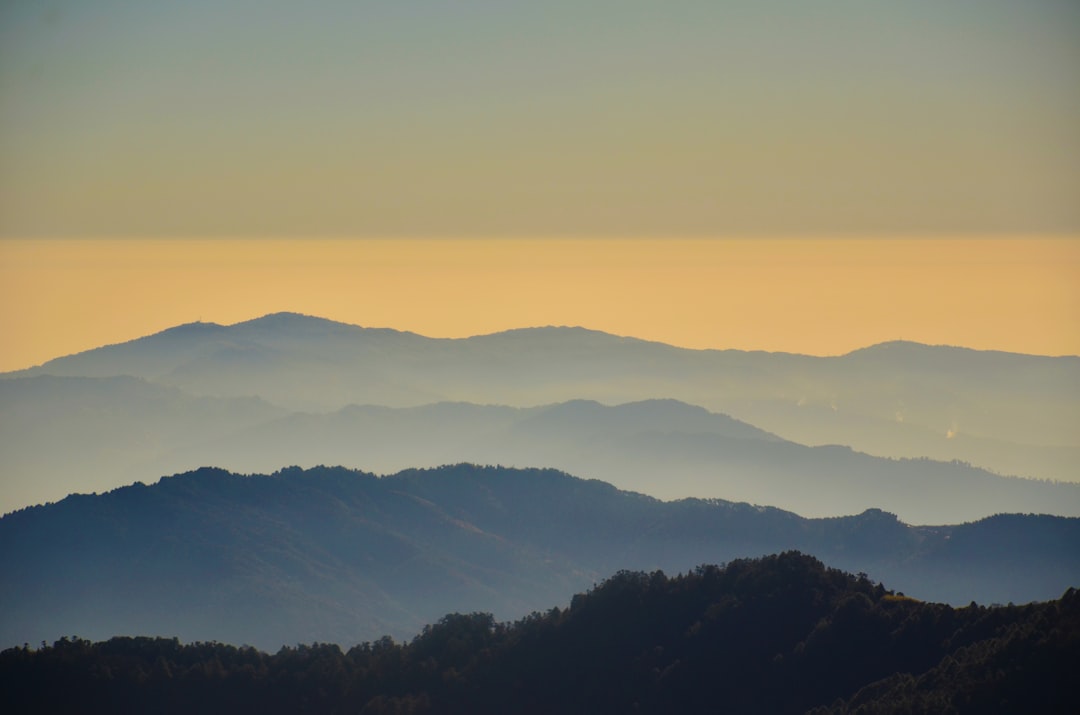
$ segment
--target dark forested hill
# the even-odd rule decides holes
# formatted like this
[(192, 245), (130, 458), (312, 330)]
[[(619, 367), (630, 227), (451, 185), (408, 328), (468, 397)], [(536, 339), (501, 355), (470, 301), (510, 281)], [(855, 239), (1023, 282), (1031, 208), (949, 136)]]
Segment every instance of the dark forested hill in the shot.
[(182, 389), (194, 395), (221, 397), (260, 397), (288, 410), (331, 411), (353, 404), (414, 406), (442, 401), (531, 406), (588, 398), (609, 404), (670, 397), (721, 412), (802, 444), (842, 444), (878, 456), (963, 460), (1005, 474), (1076, 481), (1080, 437), (1080, 358), (1034, 356), (895, 342), (832, 357), (724, 350), (691, 350), (577, 328), (532, 328), (458, 340), (436, 339), (391, 330), (363, 328), (295, 314), (277, 314), (229, 326), (198, 323), (176, 327), (151, 336), (58, 359), (7, 377), (42, 375), (97, 377), (127, 375)]
[(76, 495), (50, 505), (26, 509), (0, 517), (0, 644), (16, 644), (74, 634), (95, 638), (142, 632), (267, 646), (318, 640), (350, 643), (388, 633), (400, 638), (449, 611), (490, 611), (502, 620), (545, 608), (621, 569), (684, 571), (695, 566), (796, 548), (920, 598), (962, 603), (1021, 602), (1051, 598), (1080, 581), (1080, 519), (1010, 514), (960, 526), (910, 527), (878, 509), (845, 518), (805, 519), (786, 511), (717, 500), (661, 501), (557, 472), (460, 465), (432, 470), (411, 470), (386, 478), (339, 468), (287, 469), (273, 475), (245, 477), (211, 468), (97, 495)]
[(1080, 691), (1072, 683), (1080, 660), (1080, 595), (1070, 588), (1059, 600), (1024, 606), (955, 608), (901, 597), (866, 579), (839, 572), (797, 552), (697, 568), (684, 575), (622, 571), (562, 607), (534, 613), (514, 623), (499, 623), (488, 613), (447, 614), (404, 644), (385, 638), (348, 648), (322, 644), (281, 648), (274, 655), (210, 641), (185, 645), (172, 638), (122, 637), (99, 643), (65, 638), (38, 649), (13, 648), (0, 653), (0, 679), (5, 705), (14, 712), (115, 713), (473, 713), (816, 713), (1071, 713), (1080, 709)]

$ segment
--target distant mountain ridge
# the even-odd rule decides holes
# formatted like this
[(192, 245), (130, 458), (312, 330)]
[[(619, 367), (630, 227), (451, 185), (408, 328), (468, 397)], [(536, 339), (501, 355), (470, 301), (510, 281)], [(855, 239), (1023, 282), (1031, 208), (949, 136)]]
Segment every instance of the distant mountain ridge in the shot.
[(285, 463), (308, 467), (333, 463), (380, 473), (462, 462), (555, 468), (661, 498), (712, 497), (777, 506), (811, 516), (847, 515), (875, 507), (890, 510), (910, 523), (954, 523), (1008, 511), (1080, 516), (1080, 485), (1003, 478), (962, 464), (875, 458), (839, 446), (804, 447), (733, 418), (674, 400), (649, 400), (610, 406), (585, 399), (527, 408), (447, 402), (408, 408), (352, 405), (331, 413), (289, 413), (258, 398), (194, 397), (179, 389), (132, 377), (82, 378), (44, 376), (0, 380), (0, 469), (7, 476), (0, 495), (0, 512), (43, 501), (55, 501), (72, 492), (103, 491), (156, 475), (181, 472), (211, 465), (242, 473), (272, 472)]
[(413, 466), (433, 467), (454, 462), (494, 463), (522, 467), (551, 467), (664, 499), (711, 497), (775, 506), (813, 516), (838, 515), (878, 507), (898, 513), (910, 523), (946, 523), (976, 519), (1000, 512), (1027, 512), (1080, 516), (1080, 485), (1003, 478), (963, 464), (874, 458), (840, 446), (804, 447), (732, 418), (673, 400), (653, 400), (609, 406), (592, 401), (579, 400), (527, 409), (452, 403), (398, 409), (354, 405), (332, 414), (291, 415), (223, 437), (198, 450), (205, 462), (241, 471), (270, 471), (286, 461), (309, 467), (324, 463), (353, 465), (388, 474)]
[[(198, 347), (206, 349), (207, 345), (259, 345), (261, 340), (277, 341), (284, 337), (346, 337), (355, 341), (384, 342), (394, 340), (446, 345), (458, 343), (491, 344), (520, 341), (550, 349), (553, 342), (576, 347), (592, 345), (605, 347), (615, 344), (641, 346), (673, 353), (694, 353), (751, 356), (771, 356), (819, 361), (872, 357), (876, 359), (960, 357), (982, 356), (995, 360), (1068, 360), (1080, 363), (1080, 356), (1044, 356), (993, 350), (980, 350), (959, 346), (933, 345), (903, 340), (886, 341), (854, 350), (836, 357), (822, 357), (796, 353), (755, 350), (682, 348), (658, 341), (617, 335), (579, 326), (553, 325), (517, 328), (463, 338), (430, 338), (414, 332), (385, 328), (365, 327), (298, 313), (280, 312), (228, 325), (198, 321), (179, 325), (145, 336), (49, 360), (37, 366), (0, 374), (5, 377), (35, 374), (61, 374), (73, 369), (73, 374), (86, 375), (87, 365), (107, 355), (109, 359), (121, 358), (118, 368), (125, 372), (105, 373), (97, 376), (120, 374), (154, 378), (122, 360), (131, 359), (142, 349), (156, 343), (195, 342)], [(99, 364), (98, 369), (107, 370), (111, 368)], [(175, 355), (178, 364), (184, 355)]]
[(889, 340), (855, 349), (835, 357), (825, 357), (799, 353), (727, 348), (684, 348), (659, 341), (618, 335), (581, 326), (553, 325), (514, 328), (462, 338), (432, 338), (414, 332), (385, 327), (367, 327), (300, 313), (284, 311), (230, 324), (199, 321), (172, 326), (151, 334), (51, 359), (39, 365), (6, 373), (11, 377), (55, 366), (103, 352), (144, 345), (149, 342), (179, 338), (185, 339), (247, 336), (292, 334), (365, 336), (394, 337), (444, 343), (467, 341), (493, 341), (535, 338), (542, 340), (554, 336), (571, 339), (586, 337), (598, 343), (618, 342), (662, 347), (669, 350), (702, 353), (722, 353), (752, 355), (771, 355), (825, 360), (865, 356), (926, 355), (935, 354), (986, 355), (998, 360), (1009, 359), (1080, 360), (1080, 356), (1069, 355), (1051, 356), (996, 350), (978, 349), (955, 345), (922, 343), (908, 340)]
[(716, 500), (665, 502), (553, 471), (461, 466), (410, 471), (384, 478), (340, 468), (287, 469), (270, 476), (243, 477), (211, 468), (97, 495), (75, 495), (53, 505), (23, 509), (0, 518), (0, 643), (36, 642), (72, 633), (97, 639), (123, 633), (172, 633), (187, 640), (216, 639), (274, 649), (283, 643), (320, 641), (357, 642), (384, 634), (407, 635), (449, 611), (489, 610), (502, 620), (547, 608), (619, 569), (684, 571), (696, 565), (797, 548), (851, 572), (863, 571), (912, 596), (955, 603), (1025, 601), (1051, 598), (1080, 581), (1080, 519), (1011, 515), (958, 526), (910, 527), (878, 509), (852, 517), (810, 520), (782, 510)]
[(224, 398), (257, 396), (289, 411), (328, 412), (353, 404), (411, 407), (446, 401), (528, 407), (582, 398), (613, 404), (668, 397), (723, 413), (804, 445), (841, 444), (878, 456), (961, 460), (1004, 474), (1079, 481), (1076, 454), (1080, 447), (1080, 358), (1035, 356), (898, 342), (881, 344), (833, 358), (731, 350), (693, 350), (578, 328), (529, 328), (461, 339), (435, 339), (389, 329), (364, 328), (285, 312), (228, 326), (196, 322), (135, 340), (49, 361), (40, 366), (2, 376), (8, 378), (43, 374), (98, 377), (130, 375), (202, 396)]
[(198, 444), (286, 416), (287, 412), (256, 397), (217, 398), (195, 396), (176, 388), (134, 377), (63, 377), (43, 375), (0, 380), (0, 513), (23, 506), (60, 499), (72, 492), (104, 491), (161, 473), (145, 470), (165, 455), (186, 445)]

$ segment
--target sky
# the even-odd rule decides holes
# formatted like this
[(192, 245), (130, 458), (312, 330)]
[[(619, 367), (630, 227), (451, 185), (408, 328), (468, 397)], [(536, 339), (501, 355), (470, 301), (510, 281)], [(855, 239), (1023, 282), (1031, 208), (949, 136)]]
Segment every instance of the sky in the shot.
[(1080, 5), (1072, 0), (905, 0), (765, 0), (750, 3), (713, 0), (352, 0), (186, 0), (9, 0), (0, 5), (0, 229), (7, 236), (469, 236), (945, 233), (1080, 233)]
[(279, 311), (294, 311), (365, 326), (404, 329), (435, 337), (459, 337), (535, 325), (577, 325), (694, 348), (762, 349), (828, 355), (894, 339), (1043, 354), (1080, 354), (1080, 241), (1068, 239), (749, 239), (561, 239), (171, 240), (46, 240), (6, 242), (0, 269), (0, 305), (0, 329), (8, 339), (0, 353), (0, 371), (27, 367), (57, 356), (142, 336), (175, 325), (198, 320), (228, 324)]
[[(41, 0), (0, 2), (0, 332), (0, 370), (197, 319), (231, 322), (282, 308), (440, 335), (468, 334), (531, 324), (577, 324), (690, 345), (836, 353), (881, 336), (1039, 352), (1079, 352), (1076, 243), (1080, 238), (1080, 4), (1069, 0), (874, 1), (564, 0), (315, 0), (303, 4), (278, 0)], [(363, 286), (391, 284), (399, 311)], [(332, 278), (352, 265), (363, 285)], [(897, 303), (868, 300), (889, 286)], [(484, 288), (505, 283), (496, 302)]]

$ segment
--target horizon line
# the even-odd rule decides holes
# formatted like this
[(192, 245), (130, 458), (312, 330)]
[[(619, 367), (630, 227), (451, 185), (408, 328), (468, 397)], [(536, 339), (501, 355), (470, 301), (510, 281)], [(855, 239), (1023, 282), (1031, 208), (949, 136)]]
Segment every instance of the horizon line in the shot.
[(211, 320), (205, 321), (200, 318), (192, 321), (167, 326), (159, 330), (116, 342), (105, 343), (91, 348), (53, 357), (36, 364), (9, 370), (0, 371), (0, 376), (40, 368), (48, 363), (104, 349), (125, 345), (158, 336), (168, 332), (191, 326), (210, 326), (227, 329), (269, 318), (286, 316), (329, 323), (360, 330), (389, 331), (404, 335), (412, 335), (426, 340), (451, 341), (490, 337), (518, 332), (549, 330), (578, 330), (619, 339), (666, 346), (681, 350), (697, 352), (735, 352), (793, 356), (822, 359), (843, 357), (882, 346), (903, 344), (931, 348), (940, 348), (1051, 359), (1064, 358), (1080, 358), (1080, 355), (1066, 353), (1060, 354), (1027, 353), (996, 348), (981, 348), (958, 344), (924, 342), (901, 336), (864, 345), (841, 352), (831, 353), (817, 353), (737, 347), (690, 347), (655, 339), (611, 332), (583, 325), (555, 324), (516, 326), (490, 332), (461, 335), (445, 336), (429, 335), (412, 330), (383, 326), (352, 323), (298, 311), (281, 310), (267, 313), (231, 323), (221, 323)]

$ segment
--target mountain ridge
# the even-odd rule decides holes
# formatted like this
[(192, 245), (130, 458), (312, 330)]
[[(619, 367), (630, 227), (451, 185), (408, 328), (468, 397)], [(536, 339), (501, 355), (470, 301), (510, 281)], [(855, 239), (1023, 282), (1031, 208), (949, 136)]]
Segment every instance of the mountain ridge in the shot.
[(713, 497), (778, 506), (813, 517), (850, 513), (877, 506), (900, 514), (911, 523), (950, 523), (1012, 510), (1080, 516), (1080, 485), (1001, 477), (965, 464), (915, 459), (882, 459), (841, 445), (810, 447), (794, 443), (733, 417), (671, 399), (654, 399), (611, 405), (584, 398), (528, 408), (449, 401), (406, 408), (353, 404), (329, 413), (292, 413), (253, 397), (195, 397), (174, 387), (130, 377), (90, 378), (39, 376), (0, 381), (0, 468), (8, 475), (0, 500), (0, 512), (22, 505), (59, 499), (71, 491), (98, 491), (133, 481), (213, 465), (237, 472), (271, 472), (286, 463), (309, 467), (329, 463), (389, 474), (408, 468), (467, 462), (556, 468), (662, 498)]
[(385, 634), (404, 635), (452, 610), (484, 610), (506, 618), (546, 609), (561, 598), (621, 569), (677, 571), (795, 548), (852, 572), (864, 572), (917, 598), (955, 603), (1027, 601), (1054, 597), (1080, 581), (1080, 518), (1014, 515), (970, 524), (912, 527), (880, 509), (832, 519), (807, 519), (783, 510), (717, 500), (662, 501), (556, 471), (456, 465), (433, 469), (413, 469), (387, 477), (341, 468), (283, 469), (273, 474), (242, 476), (213, 467), (120, 488), (101, 495), (73, 495), (51, 505), (28, 508), (0, 517), (0, 643), (36, 642), (70, 632), (99, 639), (119, 633), (171, 632), (187, 640), (215, 638), (275, 648), (283, 643), (312, 641), (355, 642)]
[(59, 361), (117, 347), (128, 346), (145, 340), (197, 335), (220, 335), (232, 329), (268, 328), (277, 329), (298, 327), (307, 330), (315, 327), (368, 332), (376, 334), (418, 337), (435, 342), (480, 340), (491, 338), (529, 337), (547, 334), (584, 335), (596, 338), (672, 348), (676, 350), (701, 353), (729, 353), (749, 355), (774, 355), (813, 359), (848, 357), (902, 350), (956, 351), (975, 354), (1073, 360), (1080, 361), (1080, 355), (1049, 355), (967, 347), (958, 345), (924, 343), (908, 340), (887, 340), (837, 354), (820, 355), (790, 351), (714, 347), (708, 348), (690, 348), (662, 341), (612, 333), (579, 325), (541, 325), (520, 327), (460, 337), (432, 337), (411, 331), (349, 323), (291, 311), (281, 311), (227, 324), (199, 320), (168, 327), (153, 333), (56, 357), (36, 365), (0, 373), (0, 377), (16, 375), (33, 370), (39, 370)]
[[(583, 399), (610, 406), (668, 397), (728, 416), (785, 440), (811, 448), (842, 444), (862, 454), (894, 460), (928, 458), (944, 464), (963, 463), (997, 474), (1080, 483), (1080, 358), (1039, 357), (895, 342), (833, 358), (778, 353), (692, 350), (580, 328), (532, 328), (461, 339), (435, 339), (389, 329), (360, 327), (293, 313), (275, 313), (231, 326), (195, 323), (186, 328), (59, 359), (33, 370), (6, 374), (0, 385), (39, 374), (97, 377), (130, 375), (195, 396), (230, 400), (255, 396), (289, 413), (332, 414), (351, 404), (409, 408), (447, 401), (526, 408)], [(685, 446), (693, 452), (700, 484), (709, 484), (702, 471), (711, 468), (725, 480), (745, 443), (726, 449), (684, 435)], [(555, 466), (588, 474), (590, 450), (579, 438), (574, 454), (532, 447), (528, 454), (508, 456), (523, 465)], [(117, 425), (118, 430), (147, 435), (140, 449), (162, 459), (180, 444), (141, 425)], [(797, 491), (781, 490), (760, 495), (710, 491), (700, 494), (779, 504)], [(457, 451), (435, 456), (435, 463), (487, 460), (489, 451)], [(26, 403), (0, 402), (0, 420), (18, 427)], [(753, 463), (787, 461), (786, 472), (798, 464), (779, 442), (771, 455), (754, 457)], [(151, 465), (150, 475), (218, 462), (209, 454), (195, 463)], [(358, 458), (352, 455), (314, 457), (382, 471), (381, 465)], [(66, 477), (55, 471), (16, 473), (37, 483)], [(673, 431), (658, 417), (648, 437), (660, 449), (661, 434)], [(431, 427), (411, 438), (418, 446), (440, 437)], [(293, 458), (280, 454), (257, 469), (271, 469)], [(74, 398), (48, 394), (43, 399), (74, 405)], [(626, 450), (641, 454), (640, 445), (626, 434)], [(809, 513), (813, 504), (781, 503)], [(594, 475), (613, 480), (615, 466)], [(1063, 498), (1069, 508), (1080, 508), (1080, 499)], [(899, 510), (874, 498), (857, 506), (882, 505)], [(571, 460), (549, 465), (551, 454)], [(230, 469), (251, 469), (246, 464), (228, 463)], [(416, 465), (398, 460), (390, 469)], [(108, 444), (92, 453), (106, 454)], [(835, 451), (836, 459), (853, 459)], [(941, 472), (960, 473), (944, 465)]]

